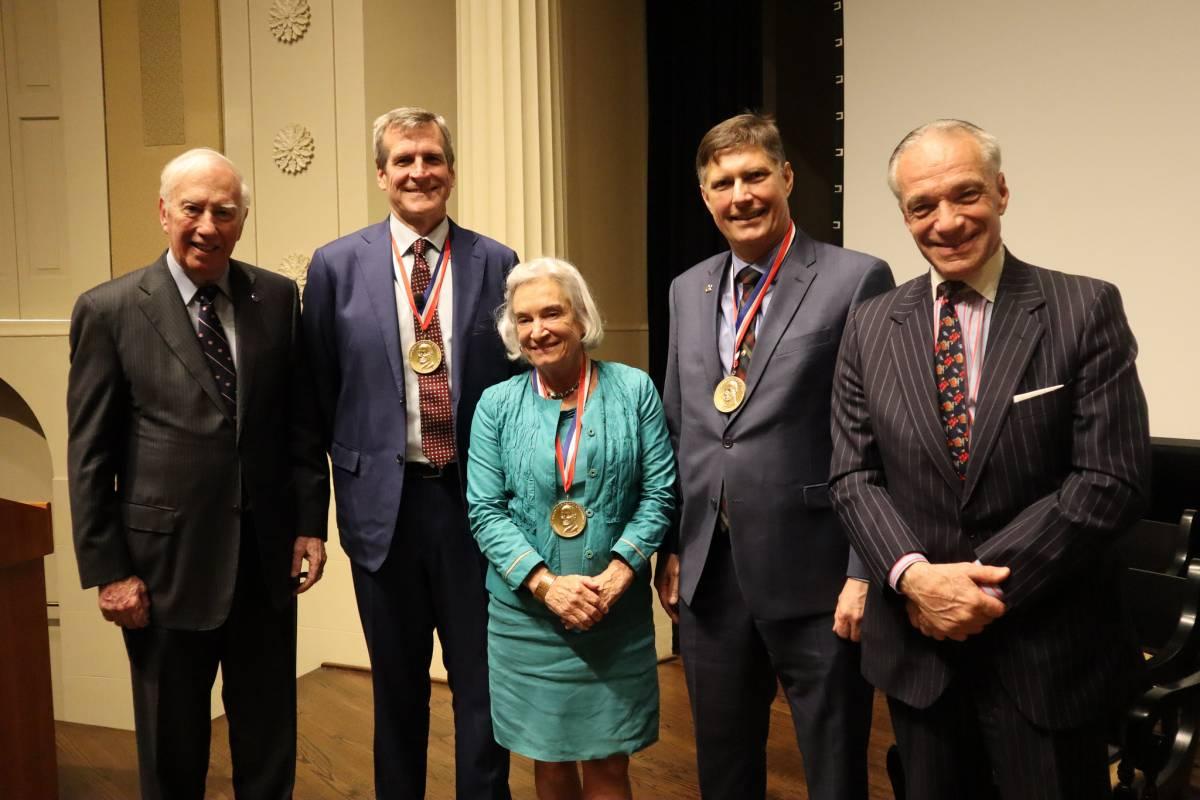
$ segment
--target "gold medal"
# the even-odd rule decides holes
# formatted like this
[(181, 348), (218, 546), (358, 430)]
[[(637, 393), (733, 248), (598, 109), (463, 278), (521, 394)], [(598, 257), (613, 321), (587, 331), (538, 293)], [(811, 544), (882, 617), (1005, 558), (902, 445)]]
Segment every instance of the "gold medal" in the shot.
[(550, 523), (554, 533), (563, 538), (573, 538), (582, 533), (586, 525), (586, 512), (580, 504), (570, 500), (564, 500), (557, 503), (550, 512)]
[(442, 355), (440, 347), (434, 342), (429, 340), (417, 340), (408, 352), (408, 363), (417, 374), (430, 374), (437, 370), (442, 362)]
[(713, 400), (716, 409), (723, 413), (730, 413), (736, 410), (741, 404), (744, 398), (746, 390), (746, 384), (741, 378), (731, 374), (719, 382), (714, 391)]

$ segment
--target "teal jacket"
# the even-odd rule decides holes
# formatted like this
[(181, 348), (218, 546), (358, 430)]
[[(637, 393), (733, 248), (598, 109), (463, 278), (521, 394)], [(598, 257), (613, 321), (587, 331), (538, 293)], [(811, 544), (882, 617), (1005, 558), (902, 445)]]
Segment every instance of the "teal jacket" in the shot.
[[(467, 502), (472, 533), (490, 563), (486, 586), (494, 598), (513, 606), (528, 607), (533, 600), (521, 585), (540, 563), (558, 575), (560, 538), (550, 528), (549, 511), (564, 496), (554, 453), (561, 403), (540, 397), (533, 388), (529, 372), (488, 388), (480, 398), (473, 421), (468, 463)], [(582, 489), (572, 489), (571, 498), (586, 507), (587, 523), (583, 534), (588, 575), (602, 572), (616, 555), (633, 567), (637, 581), (649, 581), (649, 558), (661, 544), (674, 508), (675, 461), (660, 399), (647, 374), (623, 364), (597, 361), (599, 383), (587, 402), (583, 421), (580, 466), (587, 469)]]

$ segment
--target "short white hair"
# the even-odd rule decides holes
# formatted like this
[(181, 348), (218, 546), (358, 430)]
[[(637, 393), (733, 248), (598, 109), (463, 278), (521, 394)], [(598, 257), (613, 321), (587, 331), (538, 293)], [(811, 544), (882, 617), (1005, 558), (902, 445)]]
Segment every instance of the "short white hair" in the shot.
[(907, 134), (894, 149), (889, 160), (887, 178), (889, 187), (896, 198), (900, 200), (900, 194), (897, 176), (897, 164), (900, 156), (926, 135), (930, 133), (961, 133), (969, 136), (977, 143), (985, 167), (993, 179), (1001, 172), (1001, 150), (998, 138), (973, 123), (963, 120), (948, 118), (935, 120), (920, 126)]
[(512, 299), (517, 289), (530, 282), (542, 278), (550, 278), (559, 286), (583, 327), (581, 341), (585, 351), (591, 351), (600, 345), (604, 335), (603, 322), (587, 285), (578, 269), (567, 261), (551, 257), (542, 257), (518, 264), (509, 274), (506, 281), (504, 302), (497, 312), (497, 328), (510, 360), (524, 359), (519, 340), (516, 321), (512, 306)]
[(240, 194), (239, 209), (244, 213), (250, 208), (251, 191), (240, 169), (228, 157), (213, 149), (201, 147), (191, 149), (174, 158), (165, 165), (160, 175), (159, 198), (169, 203), (180, 180), (193, 169), (202, 164), (214, 161), (221, 163), (228, 167), (238, 180)]

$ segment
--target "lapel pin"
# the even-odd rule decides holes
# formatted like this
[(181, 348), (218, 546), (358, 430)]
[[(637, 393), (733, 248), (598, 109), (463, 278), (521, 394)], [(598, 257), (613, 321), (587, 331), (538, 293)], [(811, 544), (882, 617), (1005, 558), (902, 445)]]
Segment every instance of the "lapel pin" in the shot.
[(259, 302), (259, 298), (257, 294), (253, 292), (252, 292), (250, 296), (251, 301), (256, 303)]
[(704, 290), (705, 293), (711, 293), (713, 290), (713, 285), (711, 284), (706, 284)]

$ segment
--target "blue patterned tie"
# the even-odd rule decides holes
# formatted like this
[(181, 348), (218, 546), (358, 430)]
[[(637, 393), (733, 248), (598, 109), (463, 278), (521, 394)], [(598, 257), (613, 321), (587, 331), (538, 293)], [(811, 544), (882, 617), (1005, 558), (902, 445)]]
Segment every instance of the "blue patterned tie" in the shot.
[(968, 393), (967, 370), (961, 329), (954, 303), (960, 299), (965, 284), (957, 281), (945, 281), (938, 288), (938, 332), (934, 355), (934, 374), (938, 392), (939, 408), (944, 425), (949, 453), (960, 480), (965, 479), (969, 458), (969, 419), (967, 405)]
[(198, 333), (200, 344), (218, 389), (225, 402), (230, 415), (236, 420), (237, 412), (237, 378), (231, 348), (222, 325), (216, 313), (214, 301), (220, 289), (214, 285), (200, 287), (197, 293), (199, 298)]

